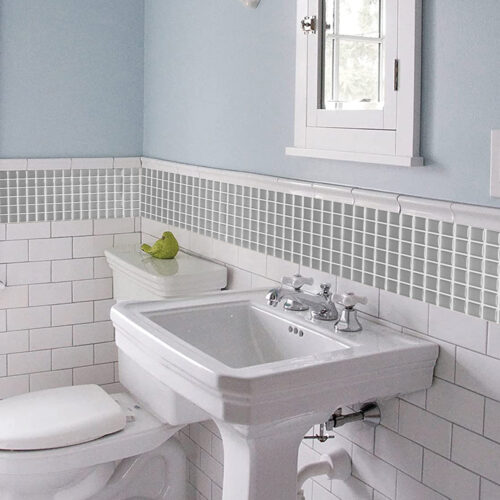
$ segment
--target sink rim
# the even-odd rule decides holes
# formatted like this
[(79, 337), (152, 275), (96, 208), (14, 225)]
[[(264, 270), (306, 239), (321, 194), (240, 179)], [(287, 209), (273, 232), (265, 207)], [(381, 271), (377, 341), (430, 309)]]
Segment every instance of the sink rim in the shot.
[[(355, 345), (350, 349), (332, 351), (324, 360), (306, 363), (299, 357), (300, 363), (278, 362), (281, 370), (268, 370), (272, 363), (245, 368), (230, 368), (207, 355), (193, 357), (196, 348), (190, 347), (185, 351), (161, 341), (150, 332), (149, 328), (163, 329), (139, 312), (178, 308), (188, 304), (193, 305), (236, 301), (249, 297), (261, 304), (265, 302), (263, 291), (245, 292), (219, 292), (196, 297), (150, 302), (120, 302), (112, 308), (111, 317), (116, 328), (116, 341), (119, 351), (135, 359), (151, 374), (182, 395), (189, 395), (189, 399), (215, 418), (239, 424), (262, 423), (318, 410), (333, 410), (338, 406), (425, 389), (431, 385), (434, 366), (438, 355), (438, 344), (365, 321), (363, 333), (349, 335), (349, 340), (366, 342), (368, 338), (372, 339), (371, 346)], [(379, 351), (384, 342), (386, 350)]]

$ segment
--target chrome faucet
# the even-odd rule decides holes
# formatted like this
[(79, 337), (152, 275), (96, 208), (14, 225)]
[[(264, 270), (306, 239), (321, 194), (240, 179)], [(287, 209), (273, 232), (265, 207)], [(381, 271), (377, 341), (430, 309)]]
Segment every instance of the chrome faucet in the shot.
[(357, 317), (357, 311), (354, 307), (358, 304), (366, 305), (368, 301), (366, 297), (358, 296), (351, 292), (347, 293), (334, 295), (334, 299), (339, 305), (344, 306), (340, 317), (335, 325), (335, 331), (343, 333), (352, 333), (361, 331), (362, 327)]
[(331, 285), (328, 283), (321, 284), (321, 292), (315, 295), (307, 293), (302, 291), (303, 285), (313, 285), (313, 279), (303, 277), (298, 274), (291, 277), (284, 277), (282, 280), (282, 286), (272, 289), (267, 293), (266, 298), (268, 304), (275, 307), (283, 300), (283, 309), (290, 311), (311, 311), (311, 319), (326, 321), (335, 321), (338, 317), (338, 313), (332, 298)]

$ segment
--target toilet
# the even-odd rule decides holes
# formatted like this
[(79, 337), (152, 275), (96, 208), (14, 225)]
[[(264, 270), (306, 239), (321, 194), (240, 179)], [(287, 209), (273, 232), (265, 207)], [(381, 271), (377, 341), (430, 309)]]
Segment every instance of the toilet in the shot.
[[(72, 386), (38, 391), (0, 400), (0, 500), (186, 500), (186, 461), (183, 449), (173, 435), (186, 424), (207, 419), (207, 414), (151, 377), (148, 372), (119, 352), (120, 383), (129, 391), (110, 395), (97, 385)], [(120, 300), (159, 300), (170, 297), (220, 290), (226, 286), (227, 272), (225, 267), (182, 252), (172, 261), (159, 261), (145, 254), (136, 246), (106, 250), (105, 254), (113, 273), (115, 299)]]

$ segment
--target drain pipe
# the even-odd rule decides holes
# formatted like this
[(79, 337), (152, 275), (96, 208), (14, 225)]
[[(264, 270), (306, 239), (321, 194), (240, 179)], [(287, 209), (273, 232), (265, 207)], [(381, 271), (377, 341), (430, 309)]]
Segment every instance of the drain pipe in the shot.
[(347, 480), (351, 475), (351, 459), (347, 451), (342, 448), (340, 448), (328, 454), (324, 454), (320, 456), (320, 461), (303, 467), (298, 473), (297, 484), (297, 500), (305, 500), (303, 488), (304, 485), (307, 480), (320, 475), (327, 475), (328, 479)]

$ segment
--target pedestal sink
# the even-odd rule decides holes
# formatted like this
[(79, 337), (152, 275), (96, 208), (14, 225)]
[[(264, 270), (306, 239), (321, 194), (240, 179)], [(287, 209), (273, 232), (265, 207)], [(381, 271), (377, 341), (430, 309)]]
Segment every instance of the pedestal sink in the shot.
[[(185, 299), (175, 299), (163, 302), (121, 302), (112, 309), (111, 316), (116, 328), (116, 340), (120, 355), (139, 365), (151, 376), (201, 409), (216, 422), (221, 432), (224, 448), (223, 500), (295, 500), (298, 449), (304, 434), (314, 425), (326, 421), (337, 407), (421, 390), (430, 386), (438, 353), (437, 345), (365, 321), (362, 333), (336, 335), (331, 322), (311, 322), (306, 313), (291, 312), (268, 306), (264, 301), (265, 291), (226, 292)], [(151, 391), (136, 395), (143, 399), (155, 399)], [(126, 371), (130, 363), (125, 363), (121, 370)], [(137, 387), (128, 387), (133, 392), (138, 392)], [(132, 379), (123, 373), (125, 382)]]

